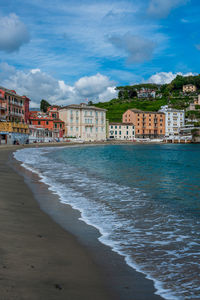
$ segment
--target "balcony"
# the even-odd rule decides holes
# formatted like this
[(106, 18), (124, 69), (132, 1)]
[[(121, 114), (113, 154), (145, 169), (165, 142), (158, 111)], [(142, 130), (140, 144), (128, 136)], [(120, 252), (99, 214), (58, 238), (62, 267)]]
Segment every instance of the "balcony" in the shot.
[(85, 127), (93, 127), (94, 125), (95, 124), (91, 124), (85, 123)]

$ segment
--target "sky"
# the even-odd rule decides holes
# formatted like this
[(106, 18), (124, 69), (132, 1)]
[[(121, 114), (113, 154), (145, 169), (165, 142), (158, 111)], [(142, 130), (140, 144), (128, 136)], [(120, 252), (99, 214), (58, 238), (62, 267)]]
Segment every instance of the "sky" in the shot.
[(15, 90), (21, 95), (25, 95), (31, 98), (31, 107), (37, 107), (41, 99), (45, 99), (53, 104), (64, 105), (83, 102), (89, 100), (94, 102), (107, 101), (117, 96), (115, 86), (129, 85), (143, 82), (168, 83), (179, 74), (186, 76), (190, 74), (199, 74), (200, 62), (200, 0), (131, 0), (127, 1), (107, 0), (96, 1), (82, 0), (0, 0), (0, 86)]

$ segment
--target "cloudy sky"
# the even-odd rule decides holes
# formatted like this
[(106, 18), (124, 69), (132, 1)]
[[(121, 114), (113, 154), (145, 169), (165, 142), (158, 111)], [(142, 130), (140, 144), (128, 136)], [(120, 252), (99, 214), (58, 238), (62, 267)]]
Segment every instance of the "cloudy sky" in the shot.
[(200, 0), (131, 0), (127, 1), (107, 0), (96, 1), (88, 0), (47, 0), (0, 0), (0, 85), (15, 90), (20, 94), (24, 94), (30, 97), (32, 101), (32, 107), (36, 107), (42, 98), (46, 99), (52, 103), (61, 104), (78, 103), (87, 99), (95, 101), (105, 101), (116, 97), (115, 86), (120, 85), (127, 85), (142, 82), (151, 82), (162, 83), (169, 82), (178, 74), (198, 74), (200, 66), (200, 35), (199, 28)]

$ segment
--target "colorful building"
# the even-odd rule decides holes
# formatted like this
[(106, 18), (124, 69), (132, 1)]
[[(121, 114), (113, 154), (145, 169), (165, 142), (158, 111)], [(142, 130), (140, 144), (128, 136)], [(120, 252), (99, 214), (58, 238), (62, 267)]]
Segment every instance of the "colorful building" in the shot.
[(123, 115), (122, 120), (123, 118), (123, 123), (132, 123), (135, 127), (135, 137), (138, 138), (144, 139), (148, 138), (150, 139), (163, 138), (165, 135), (165, 113), (161, 112), (157, 112), (143, 111), (135, 109), (128, 109)]
[(65, 130), (64, 127), (64, 123), (63, 121), (59, 119), (58, 107), (54, 106), (53, 107), (49, 107), (47, 112), (46, 113), (39, 111), (30, 111), (29, 115), (29, 119), (30, 125), (39, 126), (41, 128), (47, 129), (45, 131), (46, 138), (48, 141), (64, 139), (63, 138)]
[(112, 122), (114, 123), (109, 123), (109, 139), (122, 140), (134, 140), (135, 136), (134, 124), (120, 123), (116, 123)]
[(21, 96), (17, 94), (14, 90), (10, 90), (3, 87), (0, 87), (0, 121), (18, 122), (23, 123), (28, 123), (29, 105), (30, 99), (25, 96)]
[(59, 109), (59, 115), (61, 119), (65, 122), (65, 133), (66, 137), (71, 137), (83, 140), (84, 141), (95, 141), (106, 140), (106, 110), (93, 106), (89, 106), (83, 103), (79, 105), (75, 104), (66, 106)]
[(27, 124), (11, 122), (0, 122), (0, 144), (24, 144), (28, 142), (29, 134), (29, 128)]

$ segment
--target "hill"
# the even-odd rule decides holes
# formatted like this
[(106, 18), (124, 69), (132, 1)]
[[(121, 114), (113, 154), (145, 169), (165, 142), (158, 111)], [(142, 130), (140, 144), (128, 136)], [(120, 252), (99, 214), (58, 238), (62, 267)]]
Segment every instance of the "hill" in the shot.
[[(128, 109), (134, 108), (146, 111), (158, 111), (162, 105), (168, 105), (173, 108), (180, 109), (186, 109), (189, 105), (197, 96), (200, 91), (200, 75), (194, 76), (188, 76), (186, 77), (178, 75), (170, 84), (159, 85), (150, 83), (140, 84), (129, 86), (120, 86), (115, 88), (118, 92), (118, 98), (113, 99), (107, 102), (100, 102), (95, 104), (95, 106), (106, 109), (107, 111), (107, 119), (111, 122), (120, 122), (122, 119), (122, 114)], [(156, 93), (156, 99), (137, 99), (137, 90), (142, 88), (154, 89)], [(182, 89), (183, 85), (190, 83), (195, 84), (197, 88), (197, 93), (183, 94)]]

